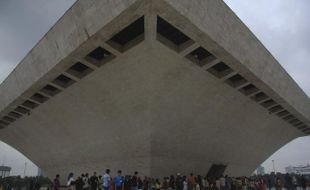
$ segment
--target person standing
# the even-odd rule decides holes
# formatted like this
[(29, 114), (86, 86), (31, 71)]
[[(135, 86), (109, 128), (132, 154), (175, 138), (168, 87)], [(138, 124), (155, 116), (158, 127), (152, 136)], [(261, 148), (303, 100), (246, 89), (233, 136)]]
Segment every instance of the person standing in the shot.
[(55, 190), (59, 190), (60, 186), (60, 182), (59, 177), (60, 177), (58, 173), (56, 176), (56, 177), (53, 182), (53, 189)]
[(145, 176), (143, 182), (143, 190), (149, 190), (149, 180), (147, 176)]
[(193, 173), (190, 173), (190, 176), (188, 178), (188, 189), (191, 190), (195, 187), (196, 181), (194, 176)]
[(202, 177), (201, 182), (201, 190), (206, 190), (206, 178)]
[(74, 185), (75, 181), (73, 177), (74, 177), (74, 175), (71, 171), (71, 173), (69, 173), (67, 180), (67, 186), (68, 190), (73, 190), (74, 189)]
[(225, 186), (226, 190), (231, 190), (232, 181), (230, 177), (227, 176), (229, 175), (225, 175)]
[(124, 190), (131, 190), (132, 185), (131, 184), (131, 176), (127, 175), (125, 176), (124, 185)]
[(220, 182), (220, 190), (225, 190), (226, 184), (226, 180), (222, 174), (219, 180)]
[(169, 177), (164, 177), (163, 179), (162, 188), (163, 190), (167, 190), (168, 189), (169, 181)]
[(169, 181), (169, 188), (167, 189), (172, 190), (176, 189), (175, 188), (175, 183), (176, 185), (175, 179), (173, 175), (171, 175)]
[(161, 189), (161, 185), (159, 180), (158, 177), (155, 181), (155, 190), (160, 190)]
[(110, 174), (110, 170), (108, 169), (106, 169), (106, 171), (102, 178), (103, 189), (106, 190), (110, 190), (111, 180), (111, 178), (109, 174)]
[(143, 182), (141, 178), (139, 176), (137, 181), (138, 185), (138, 190), (143, 190)]
[(176, 190), (183, 190), (183, 180), (180, 173), (177, 173), (176, 182)]
[(93, 190), (97, 190), (97, 189), (99, 182), (98, 178), (96, 174), (96, 171), (95, 173), (94, 171), (93, 176), (91, 176), (89, 180), (90, 184), (90, 189)]
[(98, 178), (98, 190), (102, 190), (103, 187), (102, 182), (102, 175), (99, 175)]
[(134, 173), (134, 177), (133, 175), (131, 181), (132, 186), (132, 190), (138, 190), (138, 173), (136, 170)]
[(275, 189), (277, 190), (281, 190), (282, 188), (282, 186), (281, 181), (279, 177), (275, 177)]
[(89, 184), (89, 176), (87, 172), (83, 178), (84, 186), (83, 185), (83, 190), (89, 190), (90, 185)]
[(183, 176), (183, 190), (188, 190), (188, 179), (187, 181), (186, 176)]
[[(83, 190), (84, 182), (83, 180), (84, 174), (83, 174), (80, 176), (78, 178), (75, 182), (75, 184), (76, 190)], [(82, 176), (83, 176), (82, 178), (81, 176)]]
[(262, 177), (261, 179), (260, 177), (259, 182), (259, 190), (266, 190), (267, 189), (266, 186), (265, 182)]
[(122, 175), (122, 171), (120, 169), (117, 173), (117, 175), (114, 179), (114, 180), (115, 189), (113, 190), (123, 190), (124, 188), (124, 179)]
[(296, 190), (297, 188), (298, 182), (297, 184), (297, 179), (295, 175), (292, 175), (292, 178), (293, 190)]
[(301, 186), (302, 190), (306, 190), (307, 188), (307, 180), (305, 176), (303, 174), (301, 177)]

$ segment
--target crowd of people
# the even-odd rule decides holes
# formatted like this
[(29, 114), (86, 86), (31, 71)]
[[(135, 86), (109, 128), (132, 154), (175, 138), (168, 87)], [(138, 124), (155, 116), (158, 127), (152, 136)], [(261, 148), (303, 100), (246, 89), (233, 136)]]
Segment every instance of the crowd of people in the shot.
[[(203, 177), (200, 175), (195, 175), (191, 173), (187, 176), (183, 176), (177, 172), (176, 176), (172, 175), (169, 177), (165, 177), (161, 180), (157, 178), (152, 178), (145, 176), (141, 178), (136, 170), (132, 175), (127, 175), (123, 176), (121, 170), (117, 171), (117, 176), (111, 177), (109, 168), (107, 169), (103, 175), (98, 176), (95, 171), (91, 177), (88, 173), (82, 174), (75, 179), (73, 172), (68, 175), (66, 187), (70, 190), (76, 189), (77, 190), (265, 190), (273, 188), (280, 190), (284, 188), (287, 190), (297, 190), (298, 187), (301, 190), (307, 190), (309, 187), (309, 177), (298, 175), (290, 175), (288, 174), (284, 175), (265, 176), (239, 177), (235, 178), (226, 176), (221, 176), (216, 178), (212, 177)], [(60, 176), (57, 175), (53, 182), (53, 190), (59, 190), (60, 186)]]

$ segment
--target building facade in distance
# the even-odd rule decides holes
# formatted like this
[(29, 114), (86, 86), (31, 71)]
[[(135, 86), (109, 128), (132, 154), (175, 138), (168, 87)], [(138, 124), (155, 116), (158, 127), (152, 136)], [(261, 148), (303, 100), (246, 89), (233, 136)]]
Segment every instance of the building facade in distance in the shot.
[(265, 173), (265, 168), (263, 166), (259, 165), (256, 170), (257, 175), (264, 175)]
[(5, 178), (3, 177), (8, 177), (10, 175), (11, 167), (5, 166), (0, 166), (0, 177)]
[(303, 175), (310, 175), (310, 166), (309, 164), (307, 165), (293, 166), (289, 166), (285, 167), (285, 170), (286, 172), (291, 174), (291, 173)]

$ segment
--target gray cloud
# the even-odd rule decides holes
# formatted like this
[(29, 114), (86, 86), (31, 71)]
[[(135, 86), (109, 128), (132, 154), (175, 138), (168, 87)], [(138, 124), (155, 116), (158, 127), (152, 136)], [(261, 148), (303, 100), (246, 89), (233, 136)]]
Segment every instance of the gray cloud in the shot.
[(55, 23), (63, 14), (76, 0), (55, 0), (51, 1), (47, 0), (2, 0), (0, 3), (0, 84), (16, 66), (22, 59), (34, 46)]

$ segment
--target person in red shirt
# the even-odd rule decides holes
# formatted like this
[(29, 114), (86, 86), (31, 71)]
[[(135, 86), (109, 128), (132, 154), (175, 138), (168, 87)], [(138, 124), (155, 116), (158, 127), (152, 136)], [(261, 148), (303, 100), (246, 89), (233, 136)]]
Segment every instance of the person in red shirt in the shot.
[(191, 174), (190, 172), (190, 177), (189, 175), (187, 182), (188, 180), (188, 184), (189, 190), (192, 190), (195, 186), (196, 182), (195, 177), (192, 172)]

